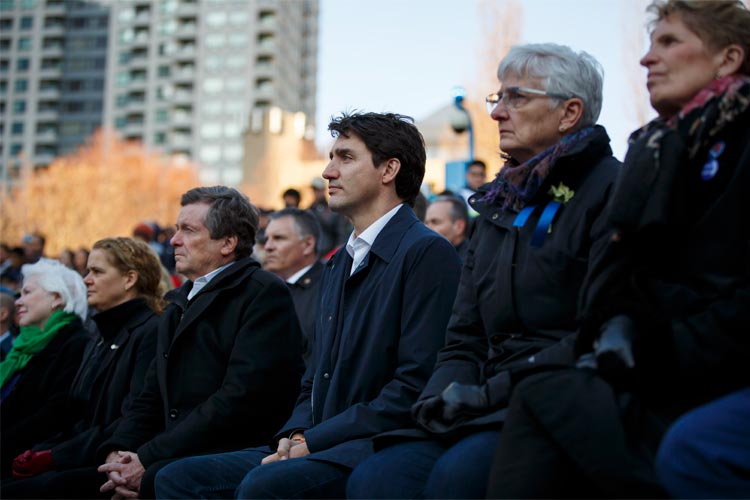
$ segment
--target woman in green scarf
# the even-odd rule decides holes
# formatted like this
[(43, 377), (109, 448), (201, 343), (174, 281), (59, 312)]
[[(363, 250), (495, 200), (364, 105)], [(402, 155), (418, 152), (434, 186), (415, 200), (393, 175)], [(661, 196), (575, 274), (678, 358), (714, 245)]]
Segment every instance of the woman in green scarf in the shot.
[[(20, 297), (16, 303), (20, 332), (5, 360), (0, 363), (0, 434), (2, 441), (2, 470), (5, 477), (11, 462), (5, 458), (14, 456), (14, 427), (22, 422), (27, 428), (30, 422), (42, 435), (46, 428), (56, 427), (50, 420), (50, 412), (41, 410), (48, 407), (64, 406), (70, 386), (79, 366), (85, 345), (90, 337), (85, 330), (82, 322), (87, 313), (86, 288), (79, 274), (56, 261), (41, 258), (37, 263), (21, 267), (24, 279)], [(65, 415), (54, 415), (55, 420)]]

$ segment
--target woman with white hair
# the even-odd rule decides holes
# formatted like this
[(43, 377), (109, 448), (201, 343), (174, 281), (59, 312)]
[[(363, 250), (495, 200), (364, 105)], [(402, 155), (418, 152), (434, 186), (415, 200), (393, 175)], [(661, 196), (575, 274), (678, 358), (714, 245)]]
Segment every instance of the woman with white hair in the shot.
[[(89, 337), (83, 325), (87, 312), (86, 287), (80, 275), (57, 261), (41, 258), (37, 263), (24, 265), (22, 271), (24, 278), (20, 296), (15, 303), (20, 327), (20, 332), (5, 360), (0, 363), (0, 419), (2, 446), (2, 463), (3, 475), (9, 471), (13, 457), (20, 451), (14, 444), (19, 437), (14, 431), (15, 426), (29, 427), (32, 422), (42, 434), (49, 425), (49, 411), (41, 411), (47, 407), (64, 404), (73, 379), (78, 369), (84, 349)], [(55, 419), (64, 417), (56, 414)]]
[(350, 498), (483, 498), (493, 454), (503, 422), (510, 392), (523, 374), (549, 364), (573, 363), (572, 341), (576, 331), (577, 295), (594, 254), (603, 243), (602, 214), (620, 165), (612, 155), (606, 130), (596, 124), (602, 104), (602, 70), (591, 55), (553, 44), (514, 46), (499, 65), (500, 90), (487, 97), (488, 111), (498, 125), (500, 145), (508, 160), (494, 181), (480, 188), (470, 199), (471, 207), (480, 214), (468, 250), (453, 311), (447, 330), (445, 347), (439, 352), (435, 371), (413, 409), (414, 427), (375, 437), (375, 448), (385, 448), (353, 470), (346, 492)]

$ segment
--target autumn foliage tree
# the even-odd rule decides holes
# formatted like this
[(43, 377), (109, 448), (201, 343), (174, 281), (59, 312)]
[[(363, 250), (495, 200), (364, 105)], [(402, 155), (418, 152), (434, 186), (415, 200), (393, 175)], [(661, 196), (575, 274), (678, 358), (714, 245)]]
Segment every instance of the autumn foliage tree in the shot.
[(179, 200), (182, 193), (198, 184), (196, 168), (185, 161), (172, 160), (147, 150), (138, 143), (121, 141), (113, 132), (98, 131), (87, 143), (74, 153), (57, 159), (47, 167), (24, 173), (15, 187), (0, 198), (0, 240), (10, 243), (18, 242), (25, 232), (38, 231), (47, 237), (46, 255), (55, 257), (62, 248), (90, 247), (96, 240), (111, 236), (130, 236), (133, 228), (139, 221), (154, 221), (161, 225), (173, 224), (180, 208)]
[(476, 152), (475, 156), (487, 162), (489, 175), (495, 175), (504, 162), (499, 156), (500, 152), (497, 123), (491, 119), (486, 110), (485, 97), (490, 93), (498, 90), (497, 68), (500, 62), (513, 45), (520, 42), (523, 13), (523, 9), (518, 0), (481, 0), (478, 4), (478, 27), (481, 34), (479, 38), (482, 42), (478, 48), (477, 59), (478, 64), (476, 76), (469, 87), (466, 105), (473, 119)]

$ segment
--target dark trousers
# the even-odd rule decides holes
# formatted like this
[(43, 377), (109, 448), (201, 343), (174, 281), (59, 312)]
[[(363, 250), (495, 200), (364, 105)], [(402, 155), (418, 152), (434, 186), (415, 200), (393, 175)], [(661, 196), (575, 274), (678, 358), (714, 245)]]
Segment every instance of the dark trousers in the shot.
[(666, 489), (674, 498), (750, 498), (750, 388), (730, 394), (691, 411), (679, 418), (668, 431), (659, 449), (656, 465), (659, 478)]
[[(112, 498), (113, 492), (100, 493), (99, 489), (107, 480), (106, 474), (97, 472), (96, 467), (91, 466), (82, 468), (59, 471), (51, 471), (31, 478), (3, 480), (0, 497), (7, 499), (15, 498), (22, 499), (75, 499)], [(174, 458), (154, 463), (148, 467), (141, 480), (140, 495), (141, 499), (155, 498), (154, 487), (154, 479), (158, 471), (166, 465), (174, 461)]]
[(313, 455), (261, 465), (261, 461), (272, 452), (269, 447), (248, 449), (234, 452), (181, 459), (167, 466), (157, 474), (155, 484), (157, 498), (164, 499), (189, 498), (344, 498), (346, 485), (351, 469), (336, 464), (315, 460)]
[(100, 493), (98, 488), (107, 481), (106, 475), (97, 472), (95, 467), (84, 467), (86, 468), (73, 469), (62, 471), (51, 471), (31, 478), (3, 480), (2, 485), (2, 499), (32, 499), (49, 498), (72, 499), (111, 498), (111, 493)]
[(380, 451), (357, 466), (350, 477), (347, 486), (347, 498), (354, 499), (379, 498), (484, 498), (488, 476), (495, 445), (499, 437), (500, 431), (481, 431), (453, 443), (446, 443), (432, 440), (414, 441), (397, 444)]

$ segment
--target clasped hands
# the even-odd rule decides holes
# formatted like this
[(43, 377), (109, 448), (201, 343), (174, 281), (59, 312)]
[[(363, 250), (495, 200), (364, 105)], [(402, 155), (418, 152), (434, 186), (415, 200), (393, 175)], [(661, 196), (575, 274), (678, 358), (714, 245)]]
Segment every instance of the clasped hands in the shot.
[(141, 481), (145, 470), (137, 454), (129, 451), (113, 451), (108, 455), (104, 464), (98, 467), (98, 472), (106, 473), (109, 480), (100, 487), (101, 492), (113, 491), (112, 499), (133, 498), (138, 498)]
[(261, 465), (265, 464), (285, 460), (292, 458), (299, 458), (310, 454), (307, 444), (303, 437), (302, 433), (295, 433), (290, 439), (286, 438), (282, 438), (278, 444), (276, 453), (269, 455), (262, 460)]

